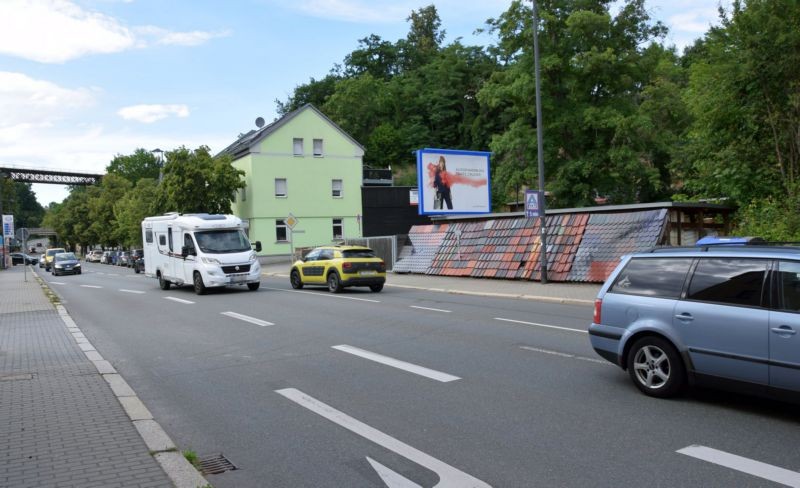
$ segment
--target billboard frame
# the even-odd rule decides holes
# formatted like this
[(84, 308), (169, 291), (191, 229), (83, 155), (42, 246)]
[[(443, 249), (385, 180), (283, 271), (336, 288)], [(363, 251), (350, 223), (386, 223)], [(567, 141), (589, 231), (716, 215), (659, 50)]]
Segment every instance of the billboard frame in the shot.
[[(416, 150), (417, 164), (418, 213), (420, 215), (481, 215), (490, 214), (492, 210), (491, 189), (491, 152), (429, 148)], [(448, 155), (471, 156), (476, 156), (485, 157), (486, 165), (487, 211), (442, 211), (442, 209), (431, 209), (429, 210), (425, 208), (425, 192), (431, 190), (425, 188), (426, 179), (425, 178), (423, 163), (423, 154), (432, 153)]]

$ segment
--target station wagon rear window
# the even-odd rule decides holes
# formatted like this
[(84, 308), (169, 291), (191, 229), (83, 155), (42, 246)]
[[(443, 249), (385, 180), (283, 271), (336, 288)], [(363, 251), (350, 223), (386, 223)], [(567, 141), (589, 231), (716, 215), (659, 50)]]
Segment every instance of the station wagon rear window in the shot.
[(692, 263), (692, 258), (680, 258), (658, 259), (635, 258), (630, 260), (618, 276), (609, 292), (653, 297), (668, 298), (679, 298), (688, 271)]

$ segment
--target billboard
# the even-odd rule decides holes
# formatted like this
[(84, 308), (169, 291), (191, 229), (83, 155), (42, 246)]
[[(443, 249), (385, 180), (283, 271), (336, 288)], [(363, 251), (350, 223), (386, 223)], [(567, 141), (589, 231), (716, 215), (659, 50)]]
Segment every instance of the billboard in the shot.
[(470, 214), (491, 212), (490, 172), (490, 153), (426, 148), (417, 151), (418, 193), (418, 211), (419, 215), (444, 214)]

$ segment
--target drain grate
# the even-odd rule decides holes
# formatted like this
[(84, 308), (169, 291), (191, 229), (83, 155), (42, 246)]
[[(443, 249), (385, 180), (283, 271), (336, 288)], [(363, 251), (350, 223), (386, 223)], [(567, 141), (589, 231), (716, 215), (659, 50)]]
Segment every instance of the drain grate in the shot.
[(222, 454), (214, 454), (199, 459), (198, 461), (201, 473), (205, 475), (214, 474), (219, 474), (238, 469), (235, 465)]

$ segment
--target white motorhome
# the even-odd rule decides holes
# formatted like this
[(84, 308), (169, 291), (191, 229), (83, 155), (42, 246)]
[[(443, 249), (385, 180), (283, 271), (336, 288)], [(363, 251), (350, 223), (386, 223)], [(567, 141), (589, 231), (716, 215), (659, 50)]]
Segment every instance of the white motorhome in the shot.
[(167, 290), (173, 285), (191, 284), (197, 294), (204, 294), (207, 288), (231, 285), (246, 285), (251, 290), (256, 291), (260, 285), (261, 268), (256, 253), (261, 251), (261, 242), (255, 242), (255, 252), (245, 233), (247, 226), (240, 218), (231, 215), (189, 214), (170, 213), (165, 215), (145, 218), (142, 222), (144, 250), (145, 276), (158, 278), (161, 289)]

